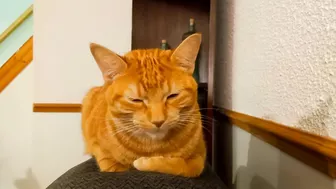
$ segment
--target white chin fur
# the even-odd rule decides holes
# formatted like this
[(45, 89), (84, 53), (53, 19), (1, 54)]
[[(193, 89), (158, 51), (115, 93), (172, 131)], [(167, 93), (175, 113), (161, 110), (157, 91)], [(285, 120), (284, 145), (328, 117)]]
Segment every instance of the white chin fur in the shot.
[(164, 138), (166, 136), (167, 132), (165, 131), (160, 131), (156, 132), (146, 132), (146, 134), (150, 137), (155, 140), (159, 140)]

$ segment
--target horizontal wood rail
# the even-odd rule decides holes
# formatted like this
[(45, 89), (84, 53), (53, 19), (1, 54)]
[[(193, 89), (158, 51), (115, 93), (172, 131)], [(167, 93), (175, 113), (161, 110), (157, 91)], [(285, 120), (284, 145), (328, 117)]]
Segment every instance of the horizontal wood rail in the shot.
[[(70, 113), (81, 112), (81, 104), (65, 103), (34, 103), (33, 106), (33, 112), (46, 112), (44, 113), (51, 112), (49, 113), (55, 112), (53, 113), (59, 112)], [(198, 86), (199, 89), (207, 89), (207, 83), (199, 83)]]
[[(220, 116), (225, 117), (232, 124), (248, 132), (267, 143), (268, 143), (313, 168), (326, 174), (333, 178), (336, 178), (336, 141), (331, 138), (310, 133), (291, 127), (270, 121), (244, 114), (228, 110), (216, 108), (215, 111), (219, 112)], [(35, 112), (80, 112), (81, 108), (81, 104), (69, 104), (35, 103), (33, 110)], [(218, 116), (218, 112), (214, 115)]]
[(33, 106), (33, 112), (52, 112), (57, 113), (55, 112), (64, 113), (72, 113), (81, 112), (81, 104), (71, 104), (53, 103), (34, 103)]
[(8, 27), (0, 36), (0, 43), (4, 41), (18, 26), (30, 16), (33, 12), (33, 5), (32, 5), (23, 13)]
[(12, 80), (29, 64), (30, 64), (33, 59), (33, 37), (30, 37), (20, 48), (20, 49), (15, 52), (6, 62), (5, 64), (0, 67), (0, 93), (5, 89)]
[(220, 109), (217, 108), (217, 111), (228, 120), (231, 124), (240, 128), (250, 133), (254, 136), (270, 144), (300, 161), (333, 178), (336, 178), (336, 141), (331, 138), (309, 133), (295, 128), (259, 118), (236, 112), (230, 110)]

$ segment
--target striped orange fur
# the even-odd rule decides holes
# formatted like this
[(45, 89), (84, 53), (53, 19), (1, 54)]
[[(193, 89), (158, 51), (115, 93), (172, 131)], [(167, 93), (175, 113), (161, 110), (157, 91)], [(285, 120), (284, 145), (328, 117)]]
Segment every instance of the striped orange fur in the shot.
[(105, 81), (104, 85), (92, 88), (85, 97), (82, 104), (82, 129), (87, 152), (96, 158), (101, 171), (112, 172), (125, 171), (133, 167), (142, 171), (152, 171), (188, 177), (198, 177), (204, 169), (206, 154), (205, 143), (203, 137), (201, 117), (197, 100), (197, 84), (192, 76), (195, 61), (201, 42), (201, 34), (194, 34), (186, 39), (174, 50), (147, 49), (133, 50), (123, 56), (119, 55), (98, 44), (91, 44), (90, 49), (101, 71)]

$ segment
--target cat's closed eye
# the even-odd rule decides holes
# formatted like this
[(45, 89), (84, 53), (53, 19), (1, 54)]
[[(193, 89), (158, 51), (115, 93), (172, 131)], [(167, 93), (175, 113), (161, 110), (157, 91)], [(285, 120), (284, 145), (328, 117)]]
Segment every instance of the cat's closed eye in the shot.
[(142, 103), (144, 101), (140, 99), (130, 99), (132, 102), (137, 103)]
[(178, 93), (173, 93), (175, 94), (171, 94), (166, 98), (168, 99), (172, 99), (177, 97), (178, 95)]

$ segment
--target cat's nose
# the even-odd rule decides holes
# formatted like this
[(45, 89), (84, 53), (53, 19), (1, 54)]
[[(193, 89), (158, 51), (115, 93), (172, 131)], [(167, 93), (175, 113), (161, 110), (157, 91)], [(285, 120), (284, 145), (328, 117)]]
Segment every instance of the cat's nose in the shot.
[(165, 121), (156, 121), (152, 122), (157, 128), (160, 128), (164, 122)]

